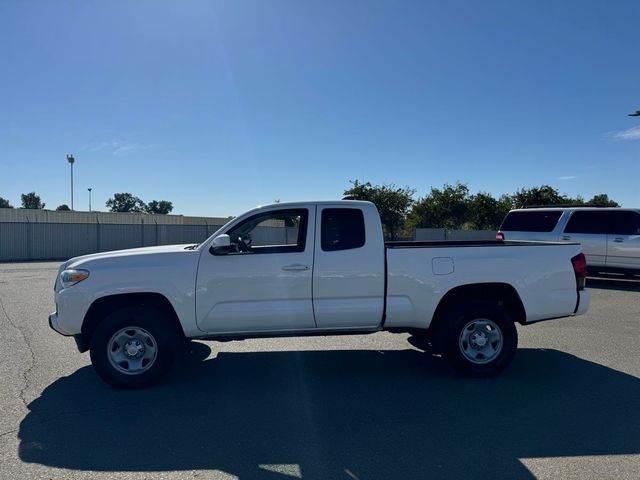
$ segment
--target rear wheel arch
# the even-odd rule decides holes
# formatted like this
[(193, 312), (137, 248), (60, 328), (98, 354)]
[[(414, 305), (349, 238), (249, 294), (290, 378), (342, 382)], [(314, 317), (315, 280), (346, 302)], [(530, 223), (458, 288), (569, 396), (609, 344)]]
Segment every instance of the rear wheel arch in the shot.
[(514, 322), (524, 324), (526, 320), (526, 313), (521, 299), (516, 290), (512, 285), (505, 283), (476, 283), (454, 287), (445, 294), (440, 301), (435, 311), (429, 330), (432, 336), (435, 336), (442, 332), (443, 327), (446, 323), (447, 315), (451, 310), (467, 303), (476, 302), (481, 302), (487, 304), (492, 304), (504, 308)]
[(91, 343), (92, 337), (99, 323), (112, 313), (118, 310), (129, 307), (145, 307), (162, 311), (169, 320), (176, 333), (179, 337), (186, 338), (178, 317), (173, 306), (165, 296), (159, 293), (151, 292), (145, 293), (132, 293), (111, 295), (99, 298), (94, 301), (89, 308), (84, 318), (81, 331), (82, 341), (83, 346), (82, 351), (86, 351)]

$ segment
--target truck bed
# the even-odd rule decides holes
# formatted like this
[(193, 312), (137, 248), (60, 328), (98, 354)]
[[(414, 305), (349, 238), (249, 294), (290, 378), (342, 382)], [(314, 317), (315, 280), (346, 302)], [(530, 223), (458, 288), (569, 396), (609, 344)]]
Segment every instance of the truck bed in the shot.
[(513, 288), (522, 302), (525, 313), (525, 323), (571, 315), (580, 299), (571, 258), (580, 253), (580, 245), (557, 242), (479, 240), (475, 241), (413, 241), (385, 242), (387, 269), (387, 306), (385, 326), (410, 326), (419, 328), (432, 319), (439, 302), (446, 293), (461, 286), (479, 284), (509, 285)]

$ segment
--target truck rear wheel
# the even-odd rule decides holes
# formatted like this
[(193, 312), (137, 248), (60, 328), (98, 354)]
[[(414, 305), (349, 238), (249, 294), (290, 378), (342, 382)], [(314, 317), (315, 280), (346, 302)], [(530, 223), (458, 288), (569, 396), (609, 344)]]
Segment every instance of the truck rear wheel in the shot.
[(169, 370), (173, 362), (178, 346), (178, 338), (170, 320), (164, 312), (150, 307), (126, 307), (110, 313), (98, 324), (91, 341), (90, 353), (93, 366), (100, 377), (113, 386), (120, 388), (137, 388), (150, 386), (159, 382)]
[(479, 377), (496, 375), (506, 368), (512, 361), (517, 349), (517, 331), (514, 323), (505, 309), (497, 304), (478, 302), (472, 302), (465, 305), (452, 309), (446, 317), (443, 336), (444, 355), (457, 372), (467, 375)]

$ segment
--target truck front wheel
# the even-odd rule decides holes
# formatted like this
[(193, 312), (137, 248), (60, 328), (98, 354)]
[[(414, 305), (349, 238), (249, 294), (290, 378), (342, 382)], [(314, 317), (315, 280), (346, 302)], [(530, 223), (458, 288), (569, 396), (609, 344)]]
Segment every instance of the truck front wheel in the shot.
[(444, 354), (456, 371), (469, 376), (493, 376), (498, 374), (510, 364), (517, 349), (517, 331), (514, 323), (505, 309), (497, 304), (478, 302), (472, 302), (465, 305), (452, 309), (447, 316), (443, 333)]
[(98, 324), (91, 341), (90, 353), (93, 366), (100, 377), (109, 384), (119, 388), (137, 388), (150, 386), (159, 382), (172, 366), (178, 344), (178, 339), (170, 320), (163, 311), (146, 307), (126, 307), (110, 313)]

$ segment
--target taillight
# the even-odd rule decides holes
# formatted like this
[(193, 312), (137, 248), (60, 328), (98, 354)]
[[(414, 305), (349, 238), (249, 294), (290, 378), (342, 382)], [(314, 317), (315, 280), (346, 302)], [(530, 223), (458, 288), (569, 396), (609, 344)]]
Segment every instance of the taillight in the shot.
[(582, 252), (571, 259), (576, 279), (577, 286), (578, 290), (583, 290), (585, 287), (586, 278), (587, 274), (587, 264), (585, 255)]
[(496, 235), (496, 240), (500, 241), (504, 241), (505, 239), (504, 233), (501, 232), (497, 232)]

